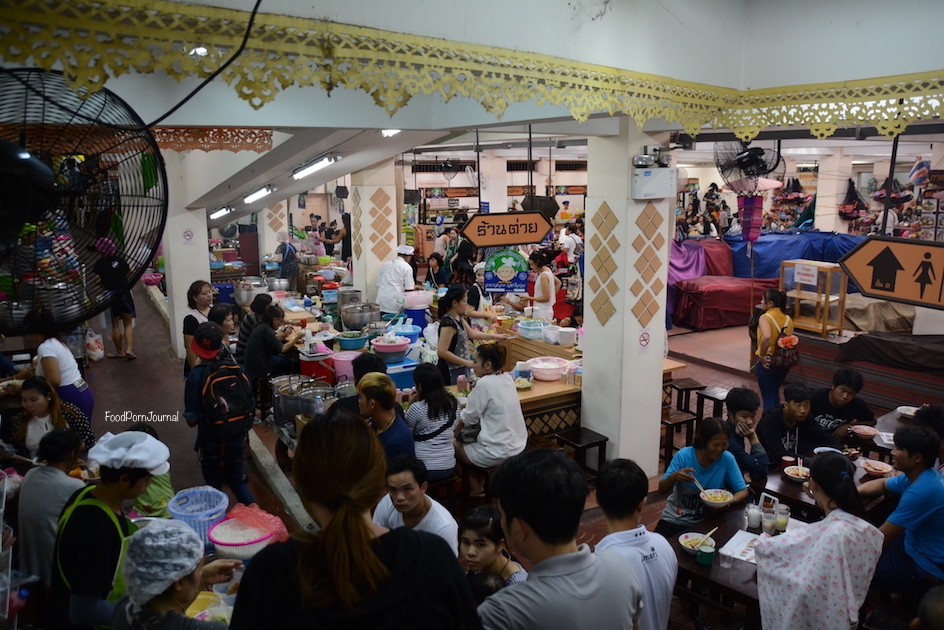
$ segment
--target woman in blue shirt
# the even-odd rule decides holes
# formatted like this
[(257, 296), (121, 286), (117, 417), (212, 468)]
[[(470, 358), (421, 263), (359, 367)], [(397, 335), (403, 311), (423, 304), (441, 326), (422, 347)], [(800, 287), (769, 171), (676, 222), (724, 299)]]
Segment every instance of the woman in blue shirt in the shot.
[(748, 489), (734, 457), (728, 450), (730, 431), (728, 424), (719, 418), (706, 418), (699, 423), (692, 446), (681, 449), (673, 458), (659, 484), (659, 493), (670, 494), (655, 531), (668, 538), (689, 530), (707, 517), (712, 511), (701, 499), (699, 490), (693, 481), (697, 479), (705, 489), (726, 489), (734, 493), (733, 503), (744, 501), (748, 496)]

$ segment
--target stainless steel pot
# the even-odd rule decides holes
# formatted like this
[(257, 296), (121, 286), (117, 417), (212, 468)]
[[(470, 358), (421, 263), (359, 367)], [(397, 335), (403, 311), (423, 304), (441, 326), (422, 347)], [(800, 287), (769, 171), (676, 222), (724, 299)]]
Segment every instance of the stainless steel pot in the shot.
[(289, 278), (266, 278), (266, 283), (270, 291), (287, 291), (289, 288)]
[(342, 380), (334, 387), (335, 394), (337, 398), (345, 398), (353, 396), (357, 394), (357, 387), (353, 380)]
[(283, 422), (294, 421), (295, 416), (300, 413), (304, 413), (302, 409), (302, 399), (301, 394), (314, 388), (330, 390), (333, 397), (333, 388), (327, 383), (320, 381), (311, 381), (304, 383), (297, 383), (293, 382), (282, 386), (279, 390), (279, 400)]
[(381, 321), (381, 313), (379, 305), (375, 303), (352, 303), (340, 308), (342, 322), (347, 330), (360, 330), (372, 322), (377, 322)]
[(350, 287), (343, 287), (338, 290), (338, 294), (337, 298), (339, 311), (348, 304), (355, 303), (360, 303), (363, 299), (361, 291)]
[(325, 387), (311, 387), (300, 393), (299, 398), (300, 413), (307, 416), (315, 417), (315, 407), (316, 399), (319, 395), (325, 404), (331, 399), (337, 398), (333, 387), (327, 386)]
[[(283, 422), (281, 403), (281, 388), (290, 384), (294, 384), (298, 386), (309, 383), (313, 380), (310, 377), (298, 374), (285, 375), (273, 377), (269, 379), (272, 393), (272, 408), (277, 426)], [(290, 420), (294, 424), (294, 417)]]
[(243, 276), (242, 281), (243, 284), (248, 283), (253, 286), (262, 287), (266, 286), (265, 279), (261, 276)]
[(266, 292), (266, 287), (235, 287), (233, 296), (235, 303), (240, 306), (250, 306), (256, 295), (258, 295)]

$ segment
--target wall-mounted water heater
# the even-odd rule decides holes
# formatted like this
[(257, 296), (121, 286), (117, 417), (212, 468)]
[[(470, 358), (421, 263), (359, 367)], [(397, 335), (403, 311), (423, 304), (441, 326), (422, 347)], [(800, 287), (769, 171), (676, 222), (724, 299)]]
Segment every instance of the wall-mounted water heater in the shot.
[(641, 200), (651, 200), (675, 197), (677, 189), (677, 168), (673, 167), (667, 168), (656, 168), (639, 168), (633, 169), (631, 188), (632, 199)]

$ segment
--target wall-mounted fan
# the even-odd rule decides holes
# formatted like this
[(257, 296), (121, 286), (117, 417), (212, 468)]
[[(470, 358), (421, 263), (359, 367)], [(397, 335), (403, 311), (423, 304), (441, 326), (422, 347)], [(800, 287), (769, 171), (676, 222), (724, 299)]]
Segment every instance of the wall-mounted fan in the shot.
[(455, 178), (458, 173), (462, 168), (460, 163), (449, 160), (446, 160), (438, 164), (438, 169), (445, 179), (450, 181)]
[(763, 199), (760, 192), (781, 187), (785, 171), (785, 163), (778, 151), (757, 147), (751, 147), (749, 143), (740, 141), (716, 143), (714, 149), (715, 164), (726, 184), (724, 188), (737, 194), (738, 214), (744, 240), (753, 242), (757, 240), (760, 233)]
[(238, 233), (239, 229), (237, 223), (230, 223), (219, 227), (220, 235), (224, 238), (231, 238), (235, 237)]
[(124, 101), (106, 89), (87, 94), (74, 92), (61, 73), (32, 69), (0, 70), (0, 183), (4, 192), (0, 199), (0, 331), (8, 335), (21, 333), (23, 315), (33, 308), (46, 307), (65, 330), (101, 312), (132, 287), (151, 260), (164, 229), (167, 216), (168, 196), (166, 174), (158, 146), (142, 120)]

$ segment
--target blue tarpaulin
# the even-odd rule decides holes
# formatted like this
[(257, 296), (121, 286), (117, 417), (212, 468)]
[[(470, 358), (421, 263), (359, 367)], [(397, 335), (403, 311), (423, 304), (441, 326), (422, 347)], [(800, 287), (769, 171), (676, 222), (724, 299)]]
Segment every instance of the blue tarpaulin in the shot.
[[(804, 231), (796, 233), (763, 233), (754, 245), (754, 278), (780, 278), (780, 263), (785, 260), (804, 259), (828, 262), (836, 262), (867, 237), (863, 236), (814, 231)], [(740, 236), (727, 237), (723, 239), (729, 244), (733, 253), (734, 277), (751, 278), (751, 261), (747, 254), (747, 242), (742, 241)]]

